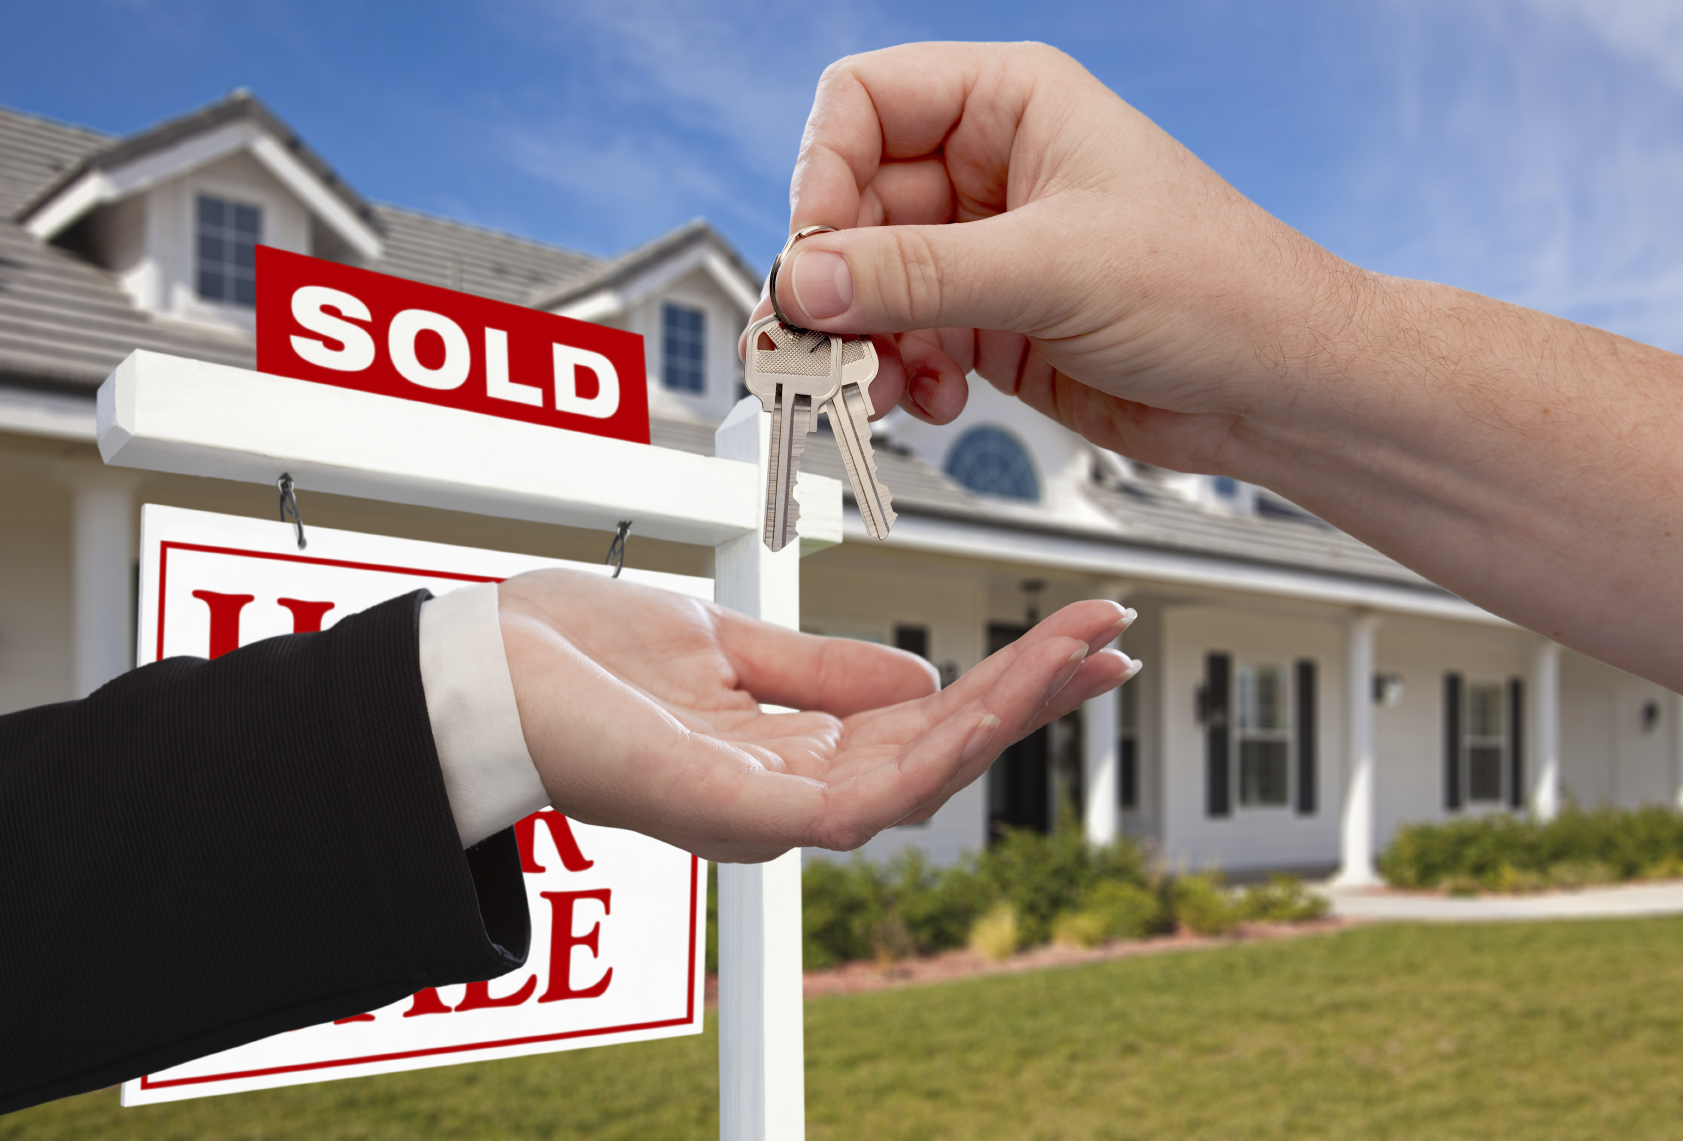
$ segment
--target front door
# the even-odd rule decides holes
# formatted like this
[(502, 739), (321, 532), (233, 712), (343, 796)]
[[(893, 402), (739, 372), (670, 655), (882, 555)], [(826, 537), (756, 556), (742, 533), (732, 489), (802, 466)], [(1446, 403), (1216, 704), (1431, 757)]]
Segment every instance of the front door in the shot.
[[(1050, 788), (1048, 727), (1042, 727), (1006, 749), (991, 767), (987, 777), (990, 836), (996, 835), (1001, 827), (1027, 828), (1043, 833), (1051, 830), (1053, 822)], [(1005, 623), (990, 623), (987, 628), (988, 654), (992, 654), (1009, 645), (1028, 631), (1029, 627)]]

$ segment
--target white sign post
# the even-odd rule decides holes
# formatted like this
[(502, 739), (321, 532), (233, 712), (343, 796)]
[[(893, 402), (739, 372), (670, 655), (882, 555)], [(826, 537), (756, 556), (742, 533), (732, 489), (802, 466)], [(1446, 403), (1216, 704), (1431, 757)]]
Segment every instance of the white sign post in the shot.
[[(611, 531), (619, 519), (633, 518), (637, 534), (714, 547), (717, 602), (791, 628), (799, 618), (798, 550), (769, 553), (759, 539), (768, 430), (755, 400), (741, 402), (716, 433), (716, 456), (707, 457), (139, 351), (120, 364), (98, 393), (99, 446), (108, 464), (274, 485), (282, 471), (292, 475), (300, 491), (323, 491)], [(720, 1137), (756, 1141), (804, 1135), (799, 853), (766, 864), (720, 867)], [(805, 550), (840, 541), (840, 484), (803, 475), (799, 484)], [(581, 913), (566, 935), (576, 938), (589, 928)], [(570, 950), (581, 971), (589, 955), (575, 945)], [(534, 911), (534, 932), (548, 921)]]

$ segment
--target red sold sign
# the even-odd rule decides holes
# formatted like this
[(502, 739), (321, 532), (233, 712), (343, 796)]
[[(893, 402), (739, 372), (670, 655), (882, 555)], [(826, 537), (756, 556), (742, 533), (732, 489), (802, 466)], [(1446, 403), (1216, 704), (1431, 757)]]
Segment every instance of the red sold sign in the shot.
[(641, 443), (650, 441), (643, 344), (640, 335), (259, 245), (256, 252), (257, 369), (262, 372)]

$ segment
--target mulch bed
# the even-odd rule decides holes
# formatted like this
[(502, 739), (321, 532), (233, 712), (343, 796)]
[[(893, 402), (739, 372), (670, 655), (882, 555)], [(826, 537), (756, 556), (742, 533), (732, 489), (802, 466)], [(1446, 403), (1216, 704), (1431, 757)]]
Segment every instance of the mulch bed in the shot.
[[(804, 995), (808, 999), (939, 983), (974, 976), (1062, 968), (1110, 960), (1232, 945), (1237, 942), (1287, 939), (1327, 933), (1353, 925), (1353, 920), (1330, 917), (1297, 924), (1243, 924), (1232, 937), (1203, 937), (1184, 932), (1137, 941), (1111, 942), (1089, 949), (1065, 945), (1047, 945), (1019, 952), (1006, 961), (995, 961), (964, 948), (890, 963), (855, 962), (824, 970), (804, 973)], [(706, 998), (709, 1006), (717, 1006), (717, 976), (708, 976)]]

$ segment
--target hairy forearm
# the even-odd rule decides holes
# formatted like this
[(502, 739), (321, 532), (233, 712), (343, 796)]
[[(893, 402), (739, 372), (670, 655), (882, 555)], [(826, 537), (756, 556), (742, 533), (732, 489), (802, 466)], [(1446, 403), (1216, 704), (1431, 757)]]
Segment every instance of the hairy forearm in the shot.
[(1678, 446), (1683, 357), (1554, 317), (1439, 285), (1366, 275), (1360, 301), (1334, 321), (1306, 321), (1286, 336), (1300, 375), (1293, 399), (1239, 420), (1232, 458), (1249, 475), (1472, 602), (1594, 656), (1675, 689), (1683, 689), (1683, 659), (1673, 632), (1683, 626), (1683, 447)]

